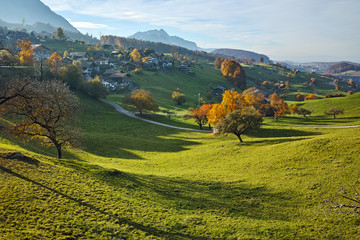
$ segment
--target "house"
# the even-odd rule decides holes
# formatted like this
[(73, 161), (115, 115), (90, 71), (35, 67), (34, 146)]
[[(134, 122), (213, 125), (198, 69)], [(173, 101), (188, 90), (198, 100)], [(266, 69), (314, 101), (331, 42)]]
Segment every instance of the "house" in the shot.
[(84, 59), (88, 60), (88, 56), (89, 57), (87, 53), (85, 52), (70, 52), (69, 55), (73, 60), (86, 60)]
[(34, 51), (33, 55), (36, 60), (46, 59), (50, 57), (51, 53), (51, 50), (43, 45), (41, 44), (33, 44), (31, 46)]
[(120, 70), (116, 70), (108, 69), (103, 74), (103, 75), (106, 80), (111, 80), (120, 83), (129, 78), (130, 76), (130, 75)]
[(111, 80), (102, 80), (103, 85), (109, 90), (111, 91), (115, 91), (119, 85), (120, 84), (116, 82)]
[(94, 61), (96, 64), (103, 65), (108, 65), (109, 63), (109, 59), (104, 57), (99, 57), (94, 60)]

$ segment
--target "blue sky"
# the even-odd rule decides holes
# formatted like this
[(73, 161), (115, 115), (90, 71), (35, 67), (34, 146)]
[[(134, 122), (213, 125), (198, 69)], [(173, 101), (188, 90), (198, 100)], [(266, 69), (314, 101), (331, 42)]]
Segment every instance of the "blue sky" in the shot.
[(98, 37), (100, 33), (106, 35), (129, 36), (136, 32), (162, 28), (169, 33), (197, 43), (201, 48), (231, 48), (249, 50), (268, 55), (272, 60), (289, 60), (301, 62), (312, 61), (338, 61), (343, 60), (360, 62), (360, 0), (223, 0), (219, 1), (211, 0), (75, 0), (41, 0), (54, 11), (67, 19), (82, 32), (91, 34)]

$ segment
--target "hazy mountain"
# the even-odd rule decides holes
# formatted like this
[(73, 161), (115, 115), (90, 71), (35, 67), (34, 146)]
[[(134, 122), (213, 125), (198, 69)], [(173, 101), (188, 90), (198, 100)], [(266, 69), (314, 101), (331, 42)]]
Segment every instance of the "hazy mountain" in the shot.
[(59, 15), (53, 12), (49, 7), (44, 4), (39, 0), (0, 0), (0, 18), (7, 23), (27, 25), (32, 25), (38, 23), (49, 24), (55, 28), (61, 27), (65, 30), (72, 32), (79, 33), (79, 31), (69, 23), (66, 19)]
[(264, 62), (269, 62), (270, 60), (268, 56), (249, 51), (244, 50), (232, 49), (217, 49), (213, 51), (210, 53), (232, 57), (239, 59), (248, 59), (252, 58), (256, 61), (258, 61), (261, 56), (264, 60)]
[(144, 32), (138, 32), (133, 35), (132, 35), (127, 38), (133, 38), (139, 40), (154, 42), (159, 42), (171, 45), (179, 46), (185, 48), (192, 50), (200, 50), (195, 42), (188, 41), (176, 36), (169, 36), (167, 32), (165, 30), (161, 29), (159, 30), (152, 30)]

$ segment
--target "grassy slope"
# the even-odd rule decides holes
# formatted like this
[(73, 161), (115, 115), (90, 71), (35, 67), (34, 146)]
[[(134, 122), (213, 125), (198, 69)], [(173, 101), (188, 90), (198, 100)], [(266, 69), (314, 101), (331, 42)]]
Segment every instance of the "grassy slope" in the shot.
[(29, 237), (29, 239), (70, 238), (85, 239), (93, 238), (102, 239), (116, 238), (145, 239), (207, 239), (221, 238), (262, 239), (349, 239), (358, 237), (359, 218), (333, 214), (321, 204), (341, 187), (358, 186), (360, 181), (358, 167), (360, 148), (360, 129), (266, 128), (244, 137), (245, 143), (240, 146), (235, 137), (215, 137), (209, 134), (183, 132), (133, 120), (113, 111), (111, 107), (83, 97), (82, 102), (84, 110), (81, 115), (80, 122), (84, 137), (84, 150), (69, 149), (64, 160), (58, 161), (51, 157), (54, 152), (51, 148), (46, 156), (33, 153), (33, 146), (28, 153), (23, 147), (28, 145), (2, 139), (0, 143), (1, 152), (21, 151), (41, 162), (0, 159), (0, 194), (2, 198), (0, 202), (0, 238), (5, 239)]

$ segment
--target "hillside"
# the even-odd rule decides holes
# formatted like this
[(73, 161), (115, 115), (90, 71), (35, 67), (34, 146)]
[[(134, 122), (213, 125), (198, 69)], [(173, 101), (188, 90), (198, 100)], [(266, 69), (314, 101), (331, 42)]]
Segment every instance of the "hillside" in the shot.
[(261, 56), (262, 58), (263, 56), (264, 62), (269, 62), (270, 60), (268, 56), (249, 51), (244, 50), (232, 49), (217, 49), (215, 50), (210, 53), (221, 55), (238, 59), (250, 59), (252, 58), (257, 62)]
[[(130, 119), (114, 111), (112, 107), (82, 96), (81, 101), (83, 111), (79, 117), (79, 126), (83, 134), (83, 149), (67, 149), (64, 160), (58, 161), (53, 157), (54, 149), (47, 150), (34, 144), (26, 144), (11, 138), (0, 137), (0, 193), (2, 197), (0, 208), (4, 214), (0, 215), (0, 239), (16, 239), (25, 236), (29, 239), (47, 239), (51, 238), (104, 239), (261, 239), (355, 239), (358, 235), (358, 218), (353, 215), (340, 215), (331, 211), (331, 204), (326, 204), (325, 200), (331, 198), (342, 187), (352, 188), (357, 187), (358, 175), (356, 169), (360, 152), (359, 129), (345, 129), (297, 128), (265, 127), (244, 137), (244, 144), (239, 145), (234, 137), (216, 137), (209, 134), (182, 132)], [(15, 151), (24, 153), (27, 157), (12, 157)]]
[(6, 22), (11, 23), (18, 23), (30, 25), (40, 22), (45, 24), (49, 24), (56, 28), (61, 27), (65, 30), (76, 33), (80, 32), (70, 24), (66, 19), (59, 15), (55, 13), (48, 7), (39, 0), (14, 0), (10, 1), (6, 0), (0, 0), (0, 6), (1, 4), (0, 13), (1, 19)]
[(159, 30), (151, 30), (144, 32), (138, 32), (128, 37), (129, 38), (133, 38), (138, 40), (154, 42), (158, 42), (170, 45), (173, 45), (189, 49), (190, 50), (198, 50), (198, 47), (195, 42), (188, 41), (176, 36), (169, 36), (167, 32), (165, 30), (161, 29)]
[(350, 71), (360, 71), (360, 65), (358, 64), (346, 62), (341, 62), (336, 64), (335, 64), (329, 67), (326, 71), (326, 73), (331, 74), (336, 74), (345, 72)]

